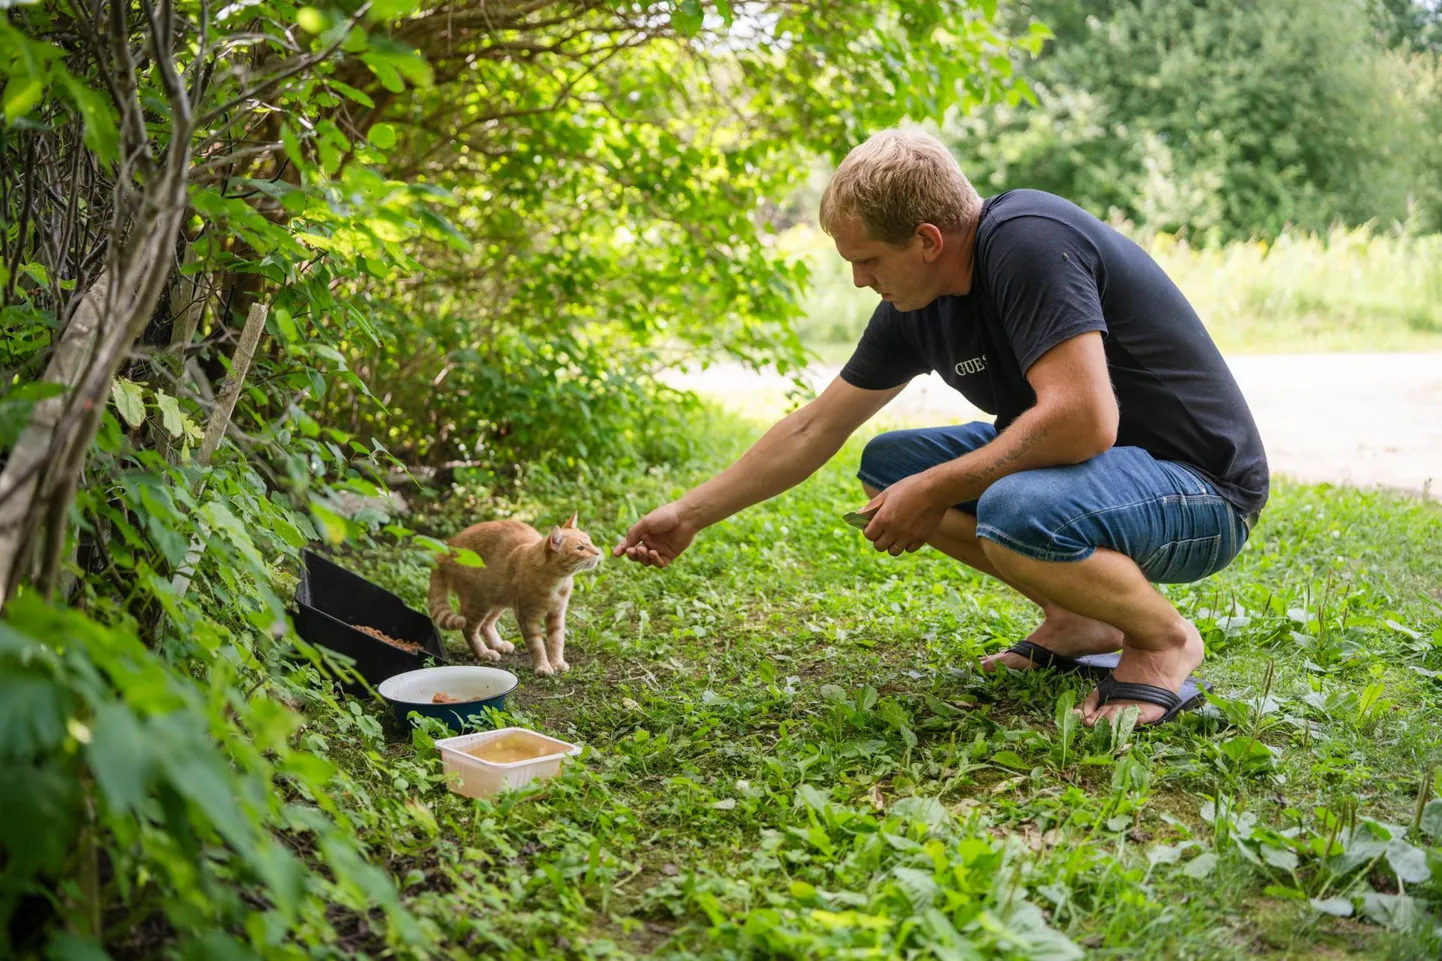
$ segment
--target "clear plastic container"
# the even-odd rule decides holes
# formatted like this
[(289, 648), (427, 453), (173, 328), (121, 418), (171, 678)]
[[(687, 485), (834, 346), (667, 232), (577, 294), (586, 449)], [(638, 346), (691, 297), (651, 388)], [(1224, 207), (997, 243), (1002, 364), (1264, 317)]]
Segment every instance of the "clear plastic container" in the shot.
[[(533, 780), (554, 777), (565, 759), (580, 753), (581, 747), (525, 728), (510, 727), (501, 729), (457, 736), (436, 741), (436, 747), (440, 750), (447, 782), (453, 791), (468, 797), (480, 797), (523, 786)], [(509, 762), (492, 761), (467, 752), (481, 745), (500, 740), (509, 735), (516, 735), (522, 747), (537, 752), (537, 756)]]

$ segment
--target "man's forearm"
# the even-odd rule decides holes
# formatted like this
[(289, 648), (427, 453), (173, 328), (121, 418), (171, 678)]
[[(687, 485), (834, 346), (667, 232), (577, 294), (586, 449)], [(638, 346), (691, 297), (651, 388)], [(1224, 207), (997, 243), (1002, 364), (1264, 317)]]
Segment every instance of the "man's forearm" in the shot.
[(839, 449), (845, 438), (830, 436), (818, 427), (803, 408), (778, 422), (735, 463), (720, 474), (685, 494), (678, 505), (682, 512), (698, 529), (716, 523), (749, 506), (779, 494), (806, 479), (828, 461)]
[(954, 504), (976, 500), (992, 484), (1003, 477), (1020, 471), (1079, 463), (1107, 450), (1115, 439), (1106, 437), (1091, 419), (1034, 407), (1025, 412), (988, 444), (959, 458), (925, 471), (925, 478), (939, 503)]

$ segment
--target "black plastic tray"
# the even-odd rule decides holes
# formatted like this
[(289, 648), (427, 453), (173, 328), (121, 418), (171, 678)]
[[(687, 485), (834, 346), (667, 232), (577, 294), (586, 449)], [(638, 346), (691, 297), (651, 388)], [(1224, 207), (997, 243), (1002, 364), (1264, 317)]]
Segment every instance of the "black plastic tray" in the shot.
[[(353, 658), (357, 672), (373, 686), (392, 676), (427, 666), (427, 658), (439, 665), (447, 663), (438, 631), (428, 615), (409, 608), (399, 597), (308, 549), (303, 552), (304, 566), (296, 594), (294, 619), (297, 632), (305, 641)], [(422, 645), (422, 652), (408, 653), (356, 629), (354, 625), (372, 627), (393, 638)], [(364, 689), (353, 683), (345, 688), (353, 693)]]

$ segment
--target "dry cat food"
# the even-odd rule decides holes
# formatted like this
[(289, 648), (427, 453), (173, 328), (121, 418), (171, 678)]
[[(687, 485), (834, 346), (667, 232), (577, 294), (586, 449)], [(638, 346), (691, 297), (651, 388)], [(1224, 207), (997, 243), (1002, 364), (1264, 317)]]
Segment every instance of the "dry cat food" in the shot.
[(465, 753), (492, 763), (509, 763), (532, 759), (558, 753), (554, 746), (521, 732), (512, 733), (465, 748)]
[(420, 653), (423, 649), (422, 645), (393, 638), (377, 629), (372, 627), (358, 625), (354, 625), (355, 629), (375, 638), (389, 645), (410, 653)]
[(463, 703), (466, 699), (451, 695), (444, 692), (437, 692), (433, 697), (431, 703), (436, 704), (442, 704)]

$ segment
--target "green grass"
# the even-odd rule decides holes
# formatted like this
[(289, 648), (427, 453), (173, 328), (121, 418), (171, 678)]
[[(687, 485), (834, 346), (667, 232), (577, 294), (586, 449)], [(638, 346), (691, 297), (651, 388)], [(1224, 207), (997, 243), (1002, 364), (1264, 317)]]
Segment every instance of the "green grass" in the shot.
[[(665, 573), (612, 561), (579, 582), (572, 609), (569, 674), (539, 681), (516, 659), (515, 720), (589, 747), (557, 780), (487, 801), (449, 794), (428, 735), (401, 736), (378, 722), (384, 711), (316, 696), (306, 737), (321, 738), (342, 770), (335, 789), (356, 811), (374, 855), (401, 883), (405, 902), (447, 957), (688, 957), (1191, 958), (1436, 958), (1442, 947), (1436, 925), (1442, 862), (1441, 839), (1412, 827), (1420, 796), (1442, 789), (1442, 564), (1442, 511), (1436, 504), (1344, 489), (1282, 485), (1241, 559), (1217, 578), (1166, 592), (1204, 631), (1216, 702), (1160, 730), (1079, 730), (1064, 709), (1087, 692), (1084, 683), (1041, 674), (981, 676), (975, 659), (1026, 634), (1035, 614), (1010, 590), (929, 550), (898, 559), (873, 553), (839, 515), (858, 504), (859, 437), (815, 479), (708, 531)], [(518, 503), (457, 495), (407, 521), (438, 536), (506, 512), (548, 524), (575, 509), (598, 542), (611, 543), (638, 514), (722, 466), (759, 428), (713, 414), (704, 426), (712, 453), (689, 468), (543, 483)], [(425, 562), (378, 545), (346, 559), (423, 608)], [(380, 951), (363, 926), (343, 934), (346, 947)], [(454, 662), (471, 662), (453, 634), (447, 639)], [(1442, 828), (1442, 801), (1423, 820)], [(1320, 913), (1308, 898), (1354, 917)]]
[[(1223, 352), (1232, 354), (1294, 352), (1442, 350), (1442, 236), (1406, 237), (1338, 227), (1327, 235), (1285, 234), (1274, 243), (1234, 243), (1215, 250), (1195, 249), (1164, 234), (1146, 241), (1149, 251), (1188, 297)], [(829, 239), (816, 228), (804, 225), (792, 229), (782, 238), (782, 250), (807, 259), (813, 286), (803, 304), (805, 315), (799, 324), (803, 340), (826, 362), (844, 362), (878, 302), (872, 292), (853, 288), (847, 265), (837, 256)]]

